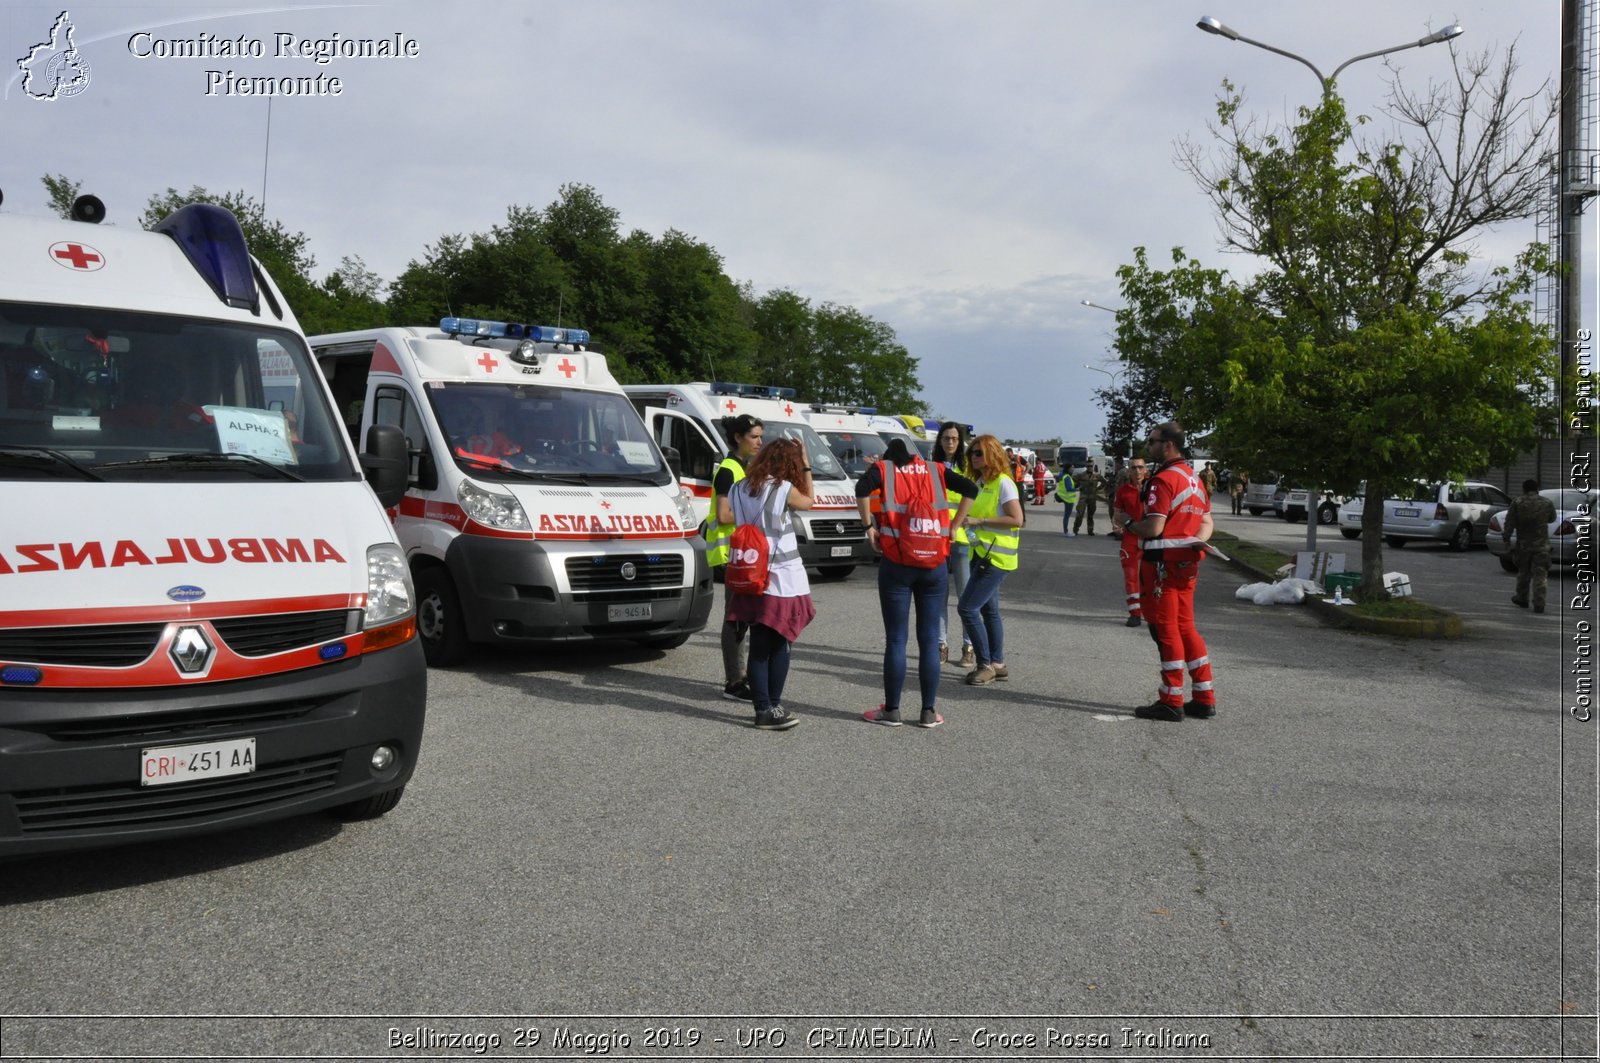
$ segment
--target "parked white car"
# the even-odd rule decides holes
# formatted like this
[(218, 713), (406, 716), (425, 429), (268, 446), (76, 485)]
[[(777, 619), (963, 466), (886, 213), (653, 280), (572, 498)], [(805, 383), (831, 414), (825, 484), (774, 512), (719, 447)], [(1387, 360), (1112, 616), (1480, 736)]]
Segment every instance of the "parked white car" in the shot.
[[(1310, 489), (1291, 486), (1280, 483), (1273, 497), (1273, 509), (1277, 515), (1290, 522), (1297, 522), (1306, 519)], [(1345, 500), (1343, 496), (1324, 491), (1317, 510), (1319, 524), (1330, 526), (1338, 522), (1339, 505)]]
[(1501, 489), (1491, 484), (1475, 481), (1417, 484), (1407, 497), (1386, 499), (1384, 503), (1383, 524), (1384, 542), (1392, 548), (1401, 548), (1411, 541), (1426, 540), (1447, 542), (1452, 550), (1466, 551), (1473, 543), (1485, 543), (1491, 517), (1509, 507), (1511, 500)]
[(1364, 483), (1356, 495), (1347, 499), (1338, 507), (1337, 521), (1341, 535), (1350, 540), (1360, 539), (1362, 515), (1365, 504)]
[[(1580, 548), (1587, 548), (1588, 558), (1593, 558), (1596, 492), (1579, 490), (1575, 488), (1553, 488), (1539, 492), (1541, 496), (1550, 500), (1556, 511), (1556, 519), (1549, 524), (1552, 566), (1572, 566), (1579, 562)], [(1517, 571), (1513, 553), (1517, 539), (1516, 532), (1512, 531), (1509, 544), (1502, 536), (1505, 514), (1502, 510), (1489, 519), (1487, 544), (1490, 553), (1498, 557), (1501, 567), (1508, 572)]]

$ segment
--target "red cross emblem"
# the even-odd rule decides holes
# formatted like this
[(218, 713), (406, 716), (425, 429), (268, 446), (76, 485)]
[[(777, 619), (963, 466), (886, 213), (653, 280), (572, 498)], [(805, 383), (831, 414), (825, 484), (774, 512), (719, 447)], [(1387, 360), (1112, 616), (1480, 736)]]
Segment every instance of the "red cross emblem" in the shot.
[(787, 416), (792, 416), (793, 410), (792, 404), (785, 404), (784, 411)]
[(612, 504), (608, 501), (602, 501), (600, 504), (602, 508), (609, 510)]
[(493, 372), (496, 367), (500, 364), (498, 360), (493, 357), (492, 352), (486, 350), (477, 362), (481, 366), (488, 372)]
[(557, 367), (564, 375), (569, 381), (577, 367), (566, 358), (564, 357), (562, 361)]
[(63, 242), (52, 245), (50, 249), (52, 256), (60, 264), (68, 268), (87, 271), (99, 270), (104, 264), (104, 259), (94, 248), (71, 242)]
[(737, 408), (736, 403), (730, 399), (725, 404), (725, 406), (731, 415)]

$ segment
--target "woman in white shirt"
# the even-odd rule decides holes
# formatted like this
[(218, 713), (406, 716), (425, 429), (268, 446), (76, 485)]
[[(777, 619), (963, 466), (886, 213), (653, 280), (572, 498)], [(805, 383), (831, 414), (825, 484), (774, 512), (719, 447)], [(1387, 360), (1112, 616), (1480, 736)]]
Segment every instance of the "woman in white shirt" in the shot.
[(813, 491), (809, 458), (800, 439), (784, 439), (765, 444), (750, 462), (744, 480), (736, 484), (729, 498), (736, 524), (759, 524), (765, 532), (771, 547), (768, 584), (763, 594), (729, 594), (728, 620), (751, 624), (747, 677), (753, 696), (756, 728), (782, 731), (796, 725), (799, 720), (781, 707), (781, 698), (790, 663), (790, 646), (815, 616), (808, 580), (799, 552), (790, 511), (812, 509)]

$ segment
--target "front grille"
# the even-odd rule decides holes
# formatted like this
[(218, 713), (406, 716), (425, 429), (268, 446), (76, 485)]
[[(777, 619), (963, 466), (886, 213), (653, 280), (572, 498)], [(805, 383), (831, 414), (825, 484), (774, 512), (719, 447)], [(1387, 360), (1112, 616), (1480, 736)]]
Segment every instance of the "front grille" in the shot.
[(171, 737), (196, 735), (223, 729), (252, 728), (292, 721), (308, 714), (326, 704), (321, 701), (299, 700), (253, 705), (227, 705), (168, 713), (108, 716), (31, 724), (11, 725), (13, 729), (40, 734), (57, 741), (96, 741), (119, 740), (158, 741)]
[[(589, 557), (573, 557), (566, 560), (566, 571), (571, 588), (575, 593), (594, 592), (637, 592), (661, 588), (681, 588), (683, 581), (684, 564), (681, 555), (634, 554), (630, 555), (600, 555)], [(634, 579), (626, 579), (621, 571), (626, 563), (633, 565)]]
[(261, 656), (282, 652), (333, 640), (354, 632), (352, 612), (343, 610), (295, 614), (277, 614), (220, 619), (212, 622), (213, 626), (230, 649), (243, 656)]
[(265, 766), (250, 774), (162, 787), (142, 787), (136, 783), (19, 792), (13, 795), (23, 832), (57, 832), (123, 830), (170, 826), (242, 812), (305, 797), (336, 786), (342, 758), (340, 753)]
[(22, 663), (102, 667), (130, 667), (146, 660), (156, 649), (165, 627), (163, 623), (134, 624), (0, 630), (0, 660)]
[(861, 520), (854, 518), (841, 518), (815, 517), (808, 522), (811, 538), (815, 541), (842, 540), (853, 540), (865, 538), (865, 528)]

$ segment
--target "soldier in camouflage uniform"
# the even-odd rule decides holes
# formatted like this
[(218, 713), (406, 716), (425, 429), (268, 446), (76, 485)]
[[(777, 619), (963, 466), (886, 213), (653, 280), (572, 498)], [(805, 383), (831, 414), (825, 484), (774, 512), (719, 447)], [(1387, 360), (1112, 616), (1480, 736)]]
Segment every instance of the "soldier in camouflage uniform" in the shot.
[(1548, 569), (1550, 565), (1550, 547), (1548, 526), (1557, 517), (1552, 501), (1539, 495), (1539, 482), (1530, 478), (1524, 482), (1522, 494), (1513, 501), (1504, 518), (1502, 536), (1508, 543), (1513, 529), (1517, 540), (1514, 553), (1517, 569), (1516, 591), (1511, 600), (1515, 605), (1525, 608), (1529, 606), (1530, 584), (1533, 610), (1537, 613), (1545, 612)]

